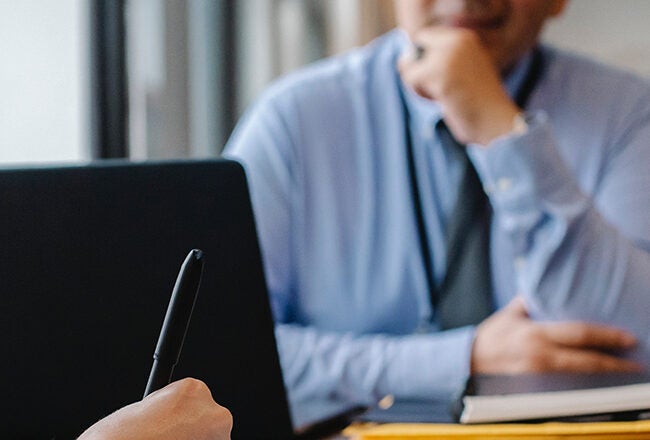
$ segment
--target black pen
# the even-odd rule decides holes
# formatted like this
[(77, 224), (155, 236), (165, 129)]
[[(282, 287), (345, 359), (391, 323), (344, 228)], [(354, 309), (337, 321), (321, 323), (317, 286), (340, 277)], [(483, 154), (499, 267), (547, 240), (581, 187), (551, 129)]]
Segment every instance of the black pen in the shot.
[(196, 300), (201, 278), (204, 263), (202, 250), (194, 249), (188, 255), (182, 265), (174, 287), (153, 357), (154, 359), (146, 388), (144, 393), (144, 397), (170, 383), (171, 377), (175, 366), (179, 360), (180, 354)]

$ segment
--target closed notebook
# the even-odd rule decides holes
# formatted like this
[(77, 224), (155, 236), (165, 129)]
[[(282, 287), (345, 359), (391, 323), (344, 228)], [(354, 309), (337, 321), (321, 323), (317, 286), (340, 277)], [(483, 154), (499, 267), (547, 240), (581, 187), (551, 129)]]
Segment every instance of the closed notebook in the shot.
[(489, 375), (471, 377), (459, 406), (459, 422), (468, 424), (477, 423), (556, 420), (571, 421), (621, 421), (642, 419), (650, 417), (650, 376), (643, 374), (546, 374), (505, 376)]

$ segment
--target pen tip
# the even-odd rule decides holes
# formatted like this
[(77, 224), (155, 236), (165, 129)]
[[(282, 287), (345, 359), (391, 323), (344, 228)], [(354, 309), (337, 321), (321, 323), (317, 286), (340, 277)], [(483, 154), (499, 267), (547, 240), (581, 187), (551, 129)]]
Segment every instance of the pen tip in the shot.
[(203, 251), (199, 249), (193, 249), (191, 252), (192, 257), (196, 260), (199, 260), (203, 258)]

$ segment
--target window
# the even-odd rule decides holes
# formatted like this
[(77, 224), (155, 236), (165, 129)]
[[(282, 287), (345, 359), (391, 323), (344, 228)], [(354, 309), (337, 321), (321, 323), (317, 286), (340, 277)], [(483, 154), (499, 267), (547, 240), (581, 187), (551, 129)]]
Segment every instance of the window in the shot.
[[(117, 154), (127, 154), (136, 159), (213, 156), (219, 153), (241, 113), (272, 79), (315, 59), (343, 51), (366, 42), (393, 26), (392, 0), (28, 0), (20, 1), (0, 0), (0, 52), (3, 56), (0, 80), (0, 164), (42, 161), (82, 161), (106, 155), (96, 147), (98, 134), (97, 120), (110, 127), (120, 125), (126, 140), (118, 137)], [(549, 25), (544, 38), (555, 45), (586, 53), (607, 62), (618, 64), (650, 77), (650, 34), (646, 25), (650, 17), (650, 3), (646, 0), (572, 0), (564, 17)], [(97, 5), (118, 7), (117, 19), (124, 21), (124, 28), (117, 26), (112, 32), (124, 49), (117, 58), (126, 63), (127, 85), (107, 94), (127, 104), (117, 112), (119, 124), (113, 124), (108, 117), (93, 117), (105, 104), (97, 100), (97, 58), (112, 64), (114, 59), (97, 49)], [(111, 79), (114, 71), (108, 68), (105, 78)], [(114, 41), (106, 45), (109, 50), (115, 46)]]
[(18, 1), (2, 0), (0, 4), (0, 53), (3, 59), (0, 76), (0, 164), (42, 161), (78, 161), (90, 158), (85, 128), (87, 124), (87, 104), (88, 58), (87, 53), (86, 3), (81, 0), (59, 0), (55, 1), (37, 0)]

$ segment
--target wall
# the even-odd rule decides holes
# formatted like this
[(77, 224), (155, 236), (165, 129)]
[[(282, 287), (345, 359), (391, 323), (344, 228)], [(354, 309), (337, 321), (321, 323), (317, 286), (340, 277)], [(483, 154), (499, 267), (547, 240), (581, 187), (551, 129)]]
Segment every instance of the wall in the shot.
[(545, 35), (545, 40), (559, 46), (590, 55), (606, 62), (610, 62), (635, 71), (650, 78), (650, 0), (571, 0), (564, 16), (549, 25)]
[[(0, 160), (0, 164), (31, 161), (75, 161), (88, 159), (88, 11), (88, 0), (0, 0)], [(387, 0), (237, 0), (240, 16), (240, 60), (241, 78), (237, 85), (240, 107), (247, 105), (274, 76), (323, 54), (338, 52), (367, 41), (375, 34), (391, 27), (392, 1)], [(129, 0), (131, 18), (145, 15), (152, 26), (138, 25), (130, 36), (132, 45), (146, 55), (131, 62), (131, 133), (135, 156), (142, 158), (187, 155), (188, 143), (207, 144), (186, 139), (196, 118), (188, 122), (185, 116), (193, 107), (180, 111), (168, 101), (158, 101), (157, 91), (168, 90), (170, 78), (164, 67), (165, 53), (170, 50), (164, 27), (176, 22), (177, 35), (179, 27), (171, 6), (189, 5), (188, 17), (192, 17), (192, 6), (209, 0)], [(650, 76), (650, 0), (571, 0), (565, 16), (549, 25), (544, 37), (547, 41)], [(173, 107), (173, 114), (182, 116), (184, 125), (174, 130), (162, 110)], [(187, 96), (201, 96), (202, 90), (192, 80)], [(167, 140), (181, 150), (165, 151), (162, 140)], [(178, 45), (181, 54), (166, 54), (180, 61), (186, 42)], [(201, 115), (208, 125), (215, 116), (213, 111)], [(152, 150), (139, 151), (137, 147), (145, 142), (152, 144)], [(198, 151), (201, 155), (214, 154), (214, 148)], [(141, 89), (144, 79), (154, 91)], [(187, 30), (201, 29), (194, 23), (188, 23)], [(151, 129), (155, 124), (165, 127), (165, 131)], [(155, 12), (163, 6), (167, 5), (165, 14)]]

